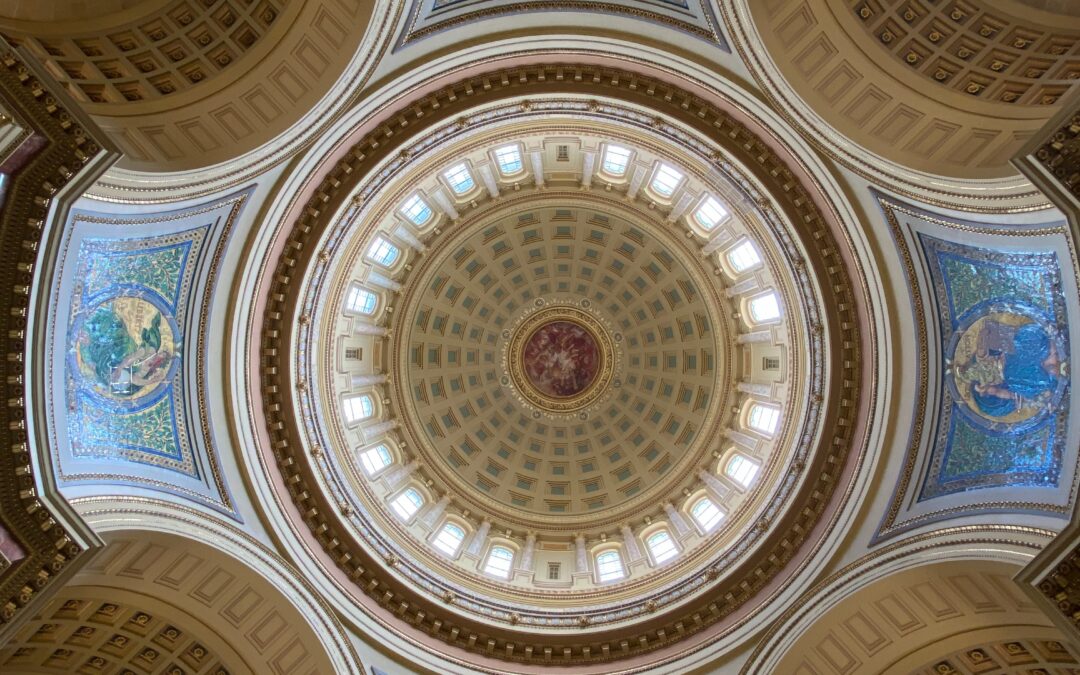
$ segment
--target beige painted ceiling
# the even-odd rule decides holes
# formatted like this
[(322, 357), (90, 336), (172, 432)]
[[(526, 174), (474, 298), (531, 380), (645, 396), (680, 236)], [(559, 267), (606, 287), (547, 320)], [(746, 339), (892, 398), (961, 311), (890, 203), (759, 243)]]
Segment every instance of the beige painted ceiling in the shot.
[[(600, 513), (635, 496), (656, 493), (666, 482), (670, 470), (701, 454), (703, 425), (715, 420), (709, 413), (734, 389), (724, 345), (731, 340), (700, 278), (701, 271), (686, 264), (686, 254), (659, 228), (646, 229), (596, 208), (550, 206), (532, 209), (527, 203), (492, 222), (482, 224), (444, 246), (425, 265), (401, 313), (404, 333), (400, 375), (412, 396), (410, 422), (436, 451), (435, 460), (454, 477), (462, 492), (477, 491), (521, 516)], [(561, 300), (583, 307), (604, 324), (621, 359), (612, 384), (598, 402), (567, 416), (539, 410), (507, 387), (508, 377), (503, 346), (516, 322), (537, 309), (539, 303), (555, 304)]]
[(17, 21), (40, 22), (69, 21), (103, 17), (127, 10), (142, 14), (147, 14), (166, 4), (170, 0), (10, 0), (0, 5), (0, 19), (9, 19)]

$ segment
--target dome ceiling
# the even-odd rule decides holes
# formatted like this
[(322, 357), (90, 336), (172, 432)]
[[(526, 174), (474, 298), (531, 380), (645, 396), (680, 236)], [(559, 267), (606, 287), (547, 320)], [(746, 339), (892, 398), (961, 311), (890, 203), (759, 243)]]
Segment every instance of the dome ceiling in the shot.
[[(416, 279), (403, 294), (394, 332), (401, 336), (395, 356), (403, 411), (427, 462), (469, 506), (523, 527), (561, 529), (607, 518), (623, 516), (653, 499), (672, 480), (679, 480), (715, 434), (716, 417), (734, 391), (729, 352), (733, 344), (729, 313), (703, 276), (702, 266), (671, 232), (611, 213), (603, 204), (584, 204), (571, 192), (564, 199), (545, 195), (522, 201), (506, 215), (477, 224), (416, 263)], [(560, 395), (552, 378), (576, 352), (592, 350), (579, 374), (589, 380)]]
[(1061, 571), (1075, 560), (1077, 471), (1072, 333), (1078, 301), (1068, 142), (1080, 56), (1080, 17), (1058, 0), (790, 0), (669, 3), (338, 0), (16, 0), (0, 14), (0, 33), (15, 43), (0, 69), (3, 216), (20, 264), (11, 266), (8, 488), (0, 531), (0, 580), (9, 600), (0, 615), (0, 659), (10, 669), (502, 673), (774, 672), (901, 669), (1074, 663), (1046, 618), (1067, 615), (1078, 586)]
[[(777, 429), (746, 432), (748, 408), (760, 403), (788, 423), (801, 413), (787, 394), (807, 383), (799, 374), (802, 350), (786, 350), (797, 324), (775, 317), (751, 346), (738, 335), (758, 326), (736, 320), (747, 298), (782, 293), (795, 312), (794, 288), (759, 260), (744, 270), (703, 253), (746, 247), (771, 260), (758, 217), (730, 182), (703, 180), (697, 166), (611, 126), (564, 122), (543, 133), (544, 123), (534, 122), (517, 132), (504, 130), (443, 149), (428, 161), (415, 160), (374, 202), (366, 216), (348, 215), (341, 221), (349, 242), (326, 278), (338, 292), (324, 297), (320, 281), (308, 295), (330, 332), (311, 350), (348, 377), (317, 381), (318, 390), (335, 394), (320, 415), (339, 424), (326, 435), (333, 463), (326, 477), (353, 486), (340, 500), (394, 535), (395, 558), (420, 562), (434, 578), (484, 589), (490, 595), (530, 603), (543, 593), (548, 604), (595, 613), (594, 624), (621, 618), (602, 605), (582, 606), (583, 597), (622, 596), (671, 577), (688, 563), (700, 567), (731, 546), (776, 489), (777, 467), (790, 460), (790, 448), (778, 453)], [(658, 531), (675, 533), (681, 564), (667, 565), (645, 553), (645, 540)], [(521, 623), (573, 624), (577, 619), (531, 605), (519, 614)], [(615, 579), (600, 581), (588, 560), (610, 549), (622, 564)], [(499, 541), (508, 545), (513, 573), (492, 576), (485, 563)], [(679, 174), (678, 186), (667, 196), (655, 180), (665, 167)], [(769, 373), (748, 364), (766, 354), (777, 363)], [(722, 470), (734, 461), (743, 468), (739, 481)], [(579, 372), (562, 361), (583, 358), (587, 366)], [(609, 171), (617, 155), (626, 159), (615, 176)], [(600, 190), (583, 192), (580, 184), (594, 182)], [(512, 148), (513, 162), (498, 161)]]
[[(267, 423), (286, 485), (329, 559), (355, 583), (353, 599), (407, 611), (411, 625), (452, 645), (519, 662), (547, 652), (584, 666), (672, 645), (680, 636), (740, 627), (735, 614), (790, 561), (827, 505), (854, 426), (846, 423), (829, 439), (840, 454), (816, 455), (822, 417), (854, 415), (848, 393), (861, 377), (828, 374), (857, 367), (858, 321), (833, 324), (833, 315), (852, 314), (851, 299), (823, 301), (850, 292), (844, 266), (829, 265), (826, 286), (813, 277), (820, 249), (835, 257), (834, 242), (797, 179), (744, 127), (699, 101), (642, 76), (611, 75), (612, 86), (671, 101), (672, 122), (623, 102), (563, 96), (498, 101), (512, 81), (584, 82), (576, 67), (549, 66), (480, 77), (413, 104), (399, 127), (420, 135), (388, 145), (398, 126), (382, 128), (343, 154), (301, 218), (300, 240), (319, 232), (319, 243), (288, 243), (307, 260), (299, 278), (291, 262), (277, 274), (264, 328)], [(279, 380), (282, 335), (289, 335), (291, 384)], [(720, 149), (709, 138), (709, 125), (727, 129)], [(783, 208), (760, 180), (781, 190)], [(769, 165), (759, 177), (744, 163)]]

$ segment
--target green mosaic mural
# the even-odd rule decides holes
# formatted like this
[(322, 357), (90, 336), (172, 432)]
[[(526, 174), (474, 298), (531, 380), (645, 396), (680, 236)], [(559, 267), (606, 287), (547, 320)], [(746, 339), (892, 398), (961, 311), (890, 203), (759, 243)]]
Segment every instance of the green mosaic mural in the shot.
[(71, 457), (107, 458), (151, 465), (199, 478), (199, 469), (184, 432), (183, 380), (184, 338), (182, 327), (185, 321), (193, 264), (205, 240), (208, 226), (171, 235), (141, 239), (86, 238), (80, 243), (67, 336), (66, 394), (68, 402), (68, 426)]

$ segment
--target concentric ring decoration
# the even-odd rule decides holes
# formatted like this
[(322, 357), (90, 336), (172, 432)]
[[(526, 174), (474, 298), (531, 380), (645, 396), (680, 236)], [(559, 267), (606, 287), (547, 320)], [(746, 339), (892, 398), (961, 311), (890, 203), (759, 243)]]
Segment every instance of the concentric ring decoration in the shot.
[[(543, 413), (565, 414), (583, 411), (598, 402), (611, 390), (619, 362), (614, 335), (595, 315), (573, 304), (544, 304), (538, 309), (520, 318), (518, 324), (511, 330), (503, 352), (503, 364), (509, 375), (509, 382), (516, 395)], [(572, 379), (572, 383), (560, 386), (553, 371), (564, 379)], [(559, 396), (560, 389), (567, 393)]]

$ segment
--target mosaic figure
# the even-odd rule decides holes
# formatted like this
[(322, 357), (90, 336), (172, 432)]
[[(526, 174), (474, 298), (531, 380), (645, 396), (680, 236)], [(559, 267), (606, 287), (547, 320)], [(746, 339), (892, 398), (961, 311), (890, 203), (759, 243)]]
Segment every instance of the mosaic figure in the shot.
[(1070, 391), (1069, 332), (1058, 257), (1051, 251), (1004, 251), (970, 246), (922, 234), (920, 240), (926, 254), (939, 317), (943, 391), (936, 435), (919, 501), (970, 490), (1004, 487), (1054, 487), (1060, 479)]
[(1068, 364), (1063, 360), (1054, 329), (1024, 314), (1002, 311), (980, 317), (960, 334), (954, 354), (953, 376), (958, 396), (971, 411), (991, 421), (1009, 424), (1020, 423), (1051, 411), (1058, 401), (1059, 380), (1066, 374)]
[(142, 239), (84, 239), (80, 247), (77, 273), (74, 280), (66, 352), (68, 432), (72, 457), (96, 461), (115, 458), (176, 471), (199, 480), (199, 472), (181, 429), (183, 412), (182, 369), (184, 305), (192, 271), (189, 253), (200, 246), (206, 230), (198, 229), (172, 235)]

